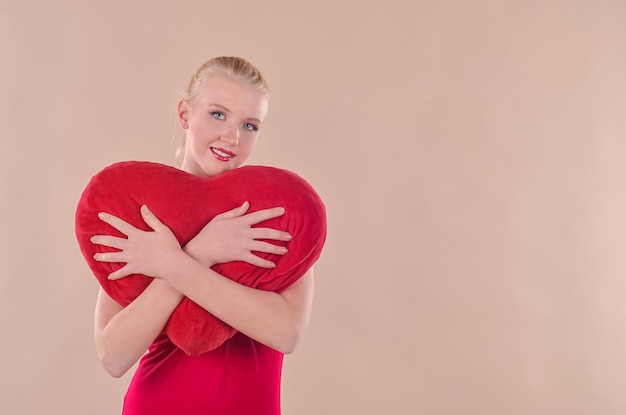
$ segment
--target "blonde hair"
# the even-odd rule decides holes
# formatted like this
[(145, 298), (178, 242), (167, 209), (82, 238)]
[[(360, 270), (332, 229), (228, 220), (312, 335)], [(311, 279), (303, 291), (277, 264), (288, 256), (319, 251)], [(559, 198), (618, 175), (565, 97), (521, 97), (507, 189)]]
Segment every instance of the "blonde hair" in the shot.
[[(186, 89), (181, 95), (181, 99), (190, 105), (197, 96), (207, 78), (214, 74), (221, 74), (226, 75), (236, 80), (257, 88), (265, 94), (268, 100), (270, 92), (267, 82), (259, 70), (252, 64), (243, 58), (230, 56), (221, 56), (210, 59), (200, 66), (193, 75)], [(176, 153), (176, 159), (179, 163), (184, 152), (185, 140), (184, 134), (177, 148)]]

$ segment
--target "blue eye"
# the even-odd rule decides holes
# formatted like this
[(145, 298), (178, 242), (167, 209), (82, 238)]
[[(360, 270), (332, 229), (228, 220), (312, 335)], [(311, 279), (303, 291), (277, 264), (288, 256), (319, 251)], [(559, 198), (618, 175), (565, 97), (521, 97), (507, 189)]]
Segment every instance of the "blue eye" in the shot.
[(249, 123), (244, 123), (244, 128), (245, 128), (250, 131), (258, 131), (258, 127), (256, 125)]
[(225, 114), (221, 112), (211, 112), (211, 115), (215, 118), (220, 120), (224, 120), (225, 118)]

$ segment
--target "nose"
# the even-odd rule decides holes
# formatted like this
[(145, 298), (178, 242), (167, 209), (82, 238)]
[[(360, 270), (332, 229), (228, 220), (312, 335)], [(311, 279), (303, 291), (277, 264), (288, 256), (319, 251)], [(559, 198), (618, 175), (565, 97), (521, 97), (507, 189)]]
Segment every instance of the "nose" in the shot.
[(239, 135), (239, 129), (235, 127), (231, 126), (227, 126), (222, 132), (220, 139), (223, 143), (229, 146), (234, 147), (238, 147)]

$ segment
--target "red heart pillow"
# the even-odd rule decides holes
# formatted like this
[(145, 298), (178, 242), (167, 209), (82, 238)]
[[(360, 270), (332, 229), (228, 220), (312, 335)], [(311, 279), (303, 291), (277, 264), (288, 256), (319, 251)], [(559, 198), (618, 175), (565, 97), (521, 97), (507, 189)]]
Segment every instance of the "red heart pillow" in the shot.
[[(107, 276), (125, 264), (100, 262), (93, 260), (94, 253), (114, 250), (90, 243), (90, 237), (97, 234), (124, 236), (96, 216), (103, 211), (120, 217), (138, 228), (149, 230), (140, 215), (140, 206), (145, 203), (173, 232), (182, 246), (192, 239), (214, 216), (239, 206), (247, 199), (250, 203), (249, 212), (277, 206), (285, 206), (285, 215), (255, 225), (288, 231), (293, 237), (290, 242), (268, 241), (275, 244), (287, 246), (289, 250), (285, 256), (255, 253), (274, 262), (277, 267), (269, 269), (254, 266), (240, 261), (221, 264), (212, 267), (216, 272), (249, 287), (279, 292), (287, 288), (301, 277), (320, 256), (326, 238), (326, 224), (325, 207), (318, 194), (305, 180), (293, 173), (282, 169), (262, 166), (244, 166), (210, 178), (202, 178), (162, 164), (148, 162), (130, 161), (111, 165), (94, 176), (87, 185), (77, 206), (75, 228), (79, 246), (90, 268), (107, 294), (124, 307), (128, 305), (146, 288), (152, 279), (144, 275), (135, 275), (113, 281), (108, 280)], [(197, 355), (216, 348), (235, 334), (235, 330), (185, 297), (171, 316), (165, 329), (173, 343), (191, 355)]]

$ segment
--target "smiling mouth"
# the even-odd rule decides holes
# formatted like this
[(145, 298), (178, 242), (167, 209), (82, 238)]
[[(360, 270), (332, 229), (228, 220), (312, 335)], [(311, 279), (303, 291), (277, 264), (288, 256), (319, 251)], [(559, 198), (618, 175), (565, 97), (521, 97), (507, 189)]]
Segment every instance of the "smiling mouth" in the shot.
[(229, 161), (233, 159), (236, 155), (233, 153), (229, 151), (220, 148), (210, 147), (210, 149), (213, 154), (218, 160), (223, 161)]

